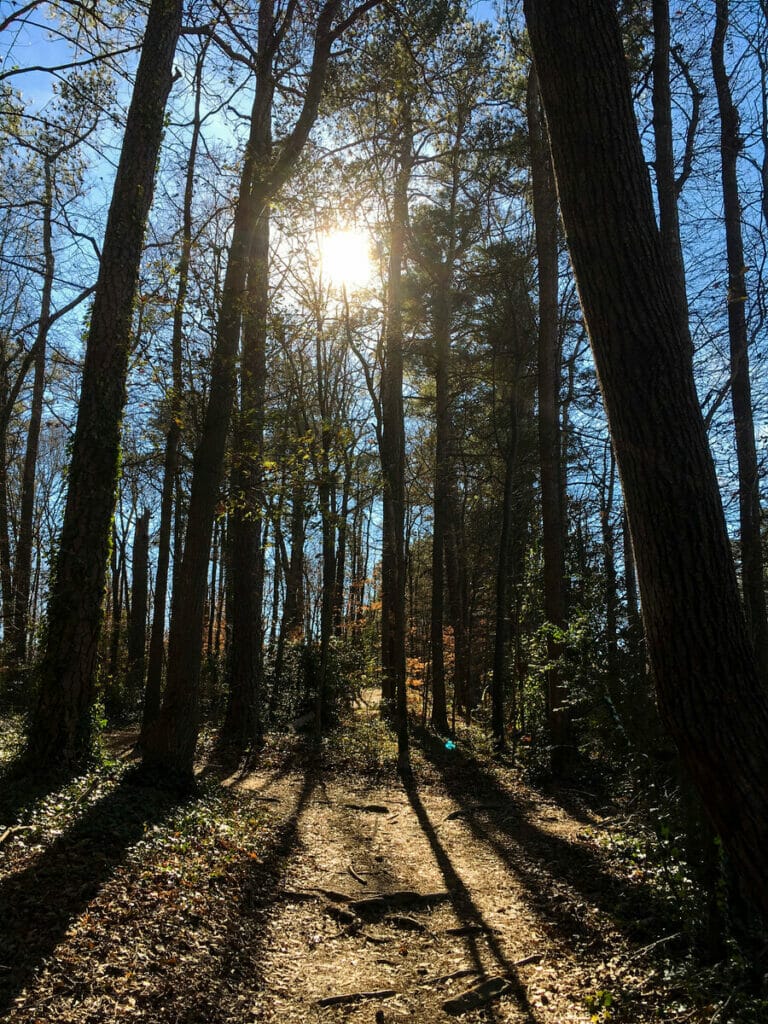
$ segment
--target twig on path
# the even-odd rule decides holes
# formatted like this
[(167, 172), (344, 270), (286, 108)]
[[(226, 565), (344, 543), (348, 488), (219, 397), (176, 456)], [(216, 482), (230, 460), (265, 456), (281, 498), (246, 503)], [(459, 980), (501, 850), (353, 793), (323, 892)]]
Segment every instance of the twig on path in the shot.
[(33, 831), (38, 827), (33, 825), (16, 825), (8, 828), (0, 835), (0, 846), (4, 844), (7, 840), (24, 831)]
[(682, 932), (677, 932), (657, 940), (645, 946), (629, 955), (627, 960), (630, 961), (643, 955), (659, 946), (666, 944), (679, 938), (682, 936)]
[(365, 887), (368, 883), (353, 869), (351, 865), (348, 865), (347, 870), (351, 877), (355, 879), (358, 883)]
[(390, 989), (367, 992), (359, 992), (342, 995), (332, 996), (317, 1000), (317, 1006), (328, 1006), (348, 1004), (373, 999), (385, 999), (396, 995), (397, 991)]

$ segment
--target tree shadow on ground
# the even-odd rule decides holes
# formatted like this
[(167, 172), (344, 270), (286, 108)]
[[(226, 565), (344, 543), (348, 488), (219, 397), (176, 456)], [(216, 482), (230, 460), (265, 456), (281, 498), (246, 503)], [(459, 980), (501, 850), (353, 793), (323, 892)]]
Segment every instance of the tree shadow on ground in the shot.
[[(246, 861), (233, 889), (240, 897), (232, 902), (225, 926), (226, 939), (219, 945), (209, 949), (206, 960), (196, 965), (193, 977), (175, 979), (174, 996), (157, 1007), (157, 1020), (173, 1020), (174, 1024), (214, 1024), (218, 1020), (230, 1020), (244, 1012), (237, 999), (243, 989), (253, 994), (268, 988), (262, 967), (267, 949), (267, 926), (270, 913), (284, 896), (284, 876), (289, 863), (298, 849), (300, 820), (320, 781), (315, 764), (305, 768), (300, 790), (287, 818), (276, 828), (265, 847), (259, 850), (257, 859)], [(189, 990), (194, 990), (194, 1000), (189, 999)]]
[(48, 773), (37, 773), (29, 770), (26, 761), (22, 755), (6, 766), (0, 775), (0, 829), (12, 826), (17, 822), (26, 823), (29, 811), (43, 799), (69, 783), (76, 777), (76, 771)]
[(31, 980), (36, 971), (62, 940), (71, 924), (84, 910), (125, 858), (130, 847), (142, 837), (146, 828), (165, 819), (179, 803), (167, 790), (135, 785), (125, 777), (114, 790), (90, 806), (74, 824), (24, 868), (0, 882), (0, 960), (4, 969), (0, 974), (0, 1015), (11, 1008), (15, 997)]
[[(480, 910), (475, 903), (469, 890), (456, 871), (449, 855), (440, 841), (434, 826), (421, 800), (412, 772), (404, 772), (403, 784), (411, 806), (443, 876), (447, 890), (450, 894), (452, 908), (462, 925), (478, 927), (481, 931), (482, 936), (498, 966), (500, 974), (504, 975), (512, 986), (507, 995), (515, 999), (526, 1020), (536, 1024), (528, 999), (526, 989)], [(476, 935), (468, 934), (467, 939), (470, 956), (480, 976), (486, 972)], [(484, 1008), (488, 1020), (498, 1020), (492, 1003)]]
[(414, 736), (423, 755), (438, 770), (446, 791), (461, 807), (463, 820), (477, 839), (489, 847), (516, 875), (528, 890), (530, 903), (540, 917), (563, 936), (579, 936), (597, 949), (607, 941), (603, 927), (590, 924), (585, 905), (590, 905), (608, 917), (615, 928), (631, 940), (644, 943), (658, 936), (660, 929), (670, 924), (670, 905), (646, 884), (619, 877), (606, 869), (604, 857), (585, 843), (573, 842), (542, 828), (532, 820), (530, 802), (507, 789), (482, 762), (458, 749), (448, 752), (439, 738), (427, 730), (415, 729)]

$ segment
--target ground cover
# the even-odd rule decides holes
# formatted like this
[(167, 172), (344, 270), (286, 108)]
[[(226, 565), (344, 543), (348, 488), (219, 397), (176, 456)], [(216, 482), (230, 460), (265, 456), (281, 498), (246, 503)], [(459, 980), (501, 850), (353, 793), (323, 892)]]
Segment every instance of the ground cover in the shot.
[[(664, 877), (640, 856), (641, 834), (627, 840), (621, 807), (603, 804), (588, 791), (534, 789), (511, 764), (494, 762), (463, 742), (452, 748), (428, 732), (415, 733), (412, 783), (397, 778), (393, 736), (374, 714), (360, 713), (318, 750), (300, 736), (273, 737), (253, 764), (232, 772), (207, 749), (196, 793), (184, 801), (132, 779), (129, 736), (114, 737), (108, 762), (46, 795), (7, 784), (0, 798), (0, 1013), (11, 1024), (128, 1020), (180, 1024), (247, 1022), (363, 1021), (572, 1022), (755, 1022), (766, 1020), (766, 1004), (747, 986), (734, 958), (708, 967), (697, 963)], [(7, 728), (3, 745), (11, 751), (13, 730)]]

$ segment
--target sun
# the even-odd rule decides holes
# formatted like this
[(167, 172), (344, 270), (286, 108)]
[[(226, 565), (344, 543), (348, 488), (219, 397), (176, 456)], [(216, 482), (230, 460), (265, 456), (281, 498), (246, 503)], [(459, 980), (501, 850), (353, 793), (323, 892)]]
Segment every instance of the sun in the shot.
[(319, 242), (320, 264), (323, 277), (334, 285), (350, 290), (364, 286), (371, 280), (372, 268), (370, 257), (370, 239), (366, 232), (357, 229), (347, 228), (332, 231), (320, 237)]

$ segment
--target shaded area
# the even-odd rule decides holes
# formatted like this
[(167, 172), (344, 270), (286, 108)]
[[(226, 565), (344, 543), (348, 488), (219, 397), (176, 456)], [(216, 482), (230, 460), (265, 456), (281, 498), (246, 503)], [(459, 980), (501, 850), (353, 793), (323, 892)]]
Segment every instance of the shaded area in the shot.
[(5, 879), (0, 885), (0, 961), (5, 969), (0, 974), (0, 1013), (9, 1010), (16, 996), (32, 979), (37, 969), (63, 939), (70, 925), (84, 910), (125, 858), (130, 847), (142, 837), (146, 828), (163, 820), (178, 803), (166, 790), (137, 786), (125, 777), (113, 791), (89, 807), (78, 821), (21, 871)]
[[(516, 970), (507, 957), (468, 889), (457, 872), (450, 857), (439, 839), (419, 794), (411, 772), (403, 776), (406, 794), (442, 874), (451, 897), (452, 906), (457, 917), (463, 925), (476, 926), (483, 929), (483, 938), (499, 966), (499, 970), (513, 985), (507, 994), (516, 1000), (527, 1021), (536, 1024), (529, 1005), (525, 986), (521, 983)], [(486, 973), (476, 937), (471, 934), (467, 936), (470, 956), (480, 976)], [(488, 1020), (497, 1020), (493, 1005), (491, 1003), (485, 1010)]]
[(512, 870), (529, 891), (531, 905), (541, 917), (566, 937), (581, 936), (597, 949), (608, 941), (603, 928), (591, 925), (584, 915), (582, 907), (568, 895), (576, 894), (604, 913), (615, 927), (630, 939), (642, 942), (654, 939), (670, 917), (670, 905), (647, 885), (619, 877), (607, 870), (604, 858), (589, 845), (570, 842), (541, 828), (531, 821), (527, 804), (508, 790), (481, 762), (457, 748), (448, 754), (439, 738), (427, 730), (415, 729), (414, 733), (424, 757), (438, 770), (446, 792), (463, 808), (462, 819), (477, 839), (488, 846), (504, 864)]
[[(228, 937), (220, 947), (209, 950), (210, 960), (205, 964), (199, 964), (186, 987), (184, 978), (174, 977), (176, 992), (184, 996), (183, 1007), (175, 1008), (166, 1001), (157, 1007), (155, 1020), (168, 1019), (177, 1024), (198, 1024), (202, 1019), (211, 1024), (221, 1019), (230, 1019), (241, 988), (245, 986), (250, 991), (268, 988), (268, 979), (264, 977), (263, 965), (266, 948), (266, 921), (271, 909), (280, 901), (283, 892), (285, 871), (299, 844), (299, 826), (302, 815), (318, 784), (317, 776), (311, 767), (305, 770), (295, 802), (287, 818), (275, 830), (266, 846), (258, 852), (258, 860), (249, 860), (235, 883), (240, 899), (233, 901), (226, 925)], [(190, 988), (196, 993), (192, 1006), (188, 997)]]

